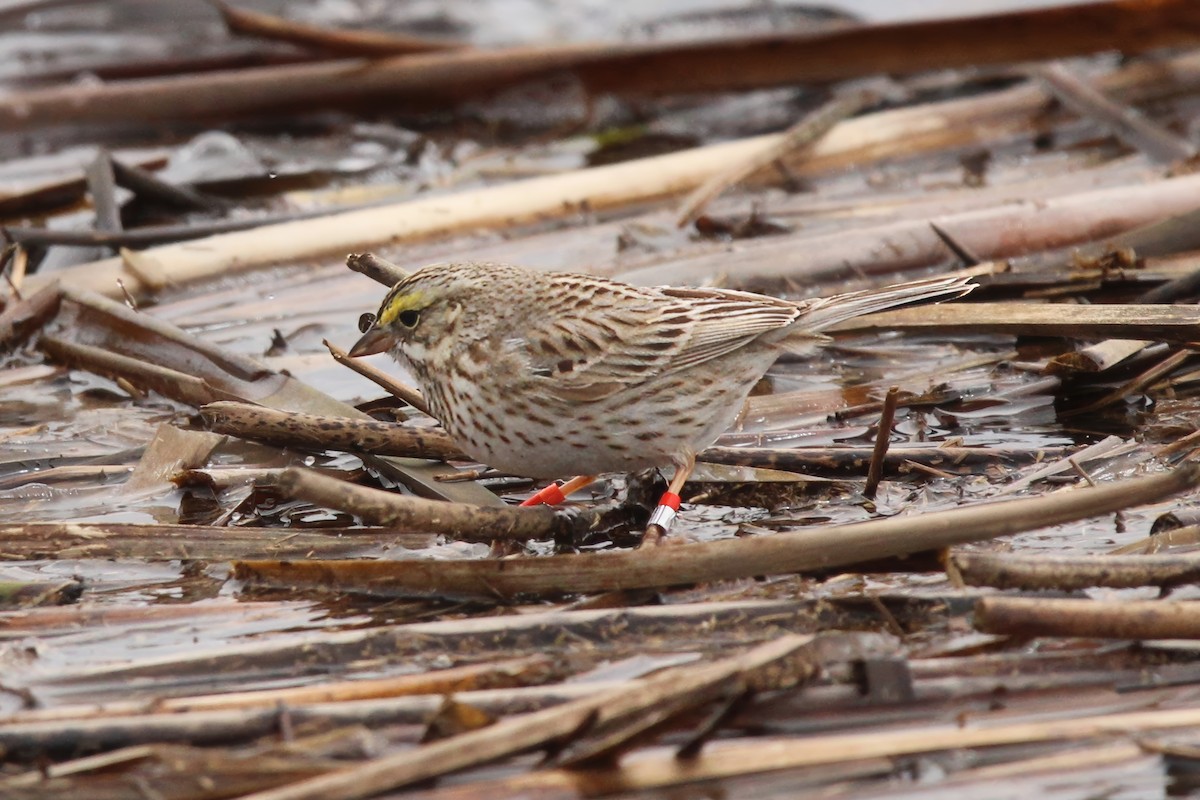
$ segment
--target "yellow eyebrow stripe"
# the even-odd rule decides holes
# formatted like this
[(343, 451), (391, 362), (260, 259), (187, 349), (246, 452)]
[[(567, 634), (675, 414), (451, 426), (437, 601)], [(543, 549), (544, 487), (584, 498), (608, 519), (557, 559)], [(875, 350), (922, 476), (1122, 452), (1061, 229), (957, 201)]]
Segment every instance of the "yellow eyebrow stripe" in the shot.
[(378, 324), (383, 325), (390, 325), (402, 312), (410, 310), (419, 310), (424, 307), (424, 294), (420, 292), (405, 292), (396, 294), (385, 299), (384, 303), (380, 310)]

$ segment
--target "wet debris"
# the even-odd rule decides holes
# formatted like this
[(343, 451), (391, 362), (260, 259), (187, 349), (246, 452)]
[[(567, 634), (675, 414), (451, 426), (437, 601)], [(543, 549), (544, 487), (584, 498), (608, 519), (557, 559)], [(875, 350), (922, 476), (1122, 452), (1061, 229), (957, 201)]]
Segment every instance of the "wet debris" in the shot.
[[(1194, 4), (1175, 0), (1074, 5), (914, 22), (858, 23), (837, 14), (811, 30), (789, 9), (752, 8), (615, 25), (619, 9), (574, 22), (563, 11), (523, 41), (513, 20), (450, 4), (435, 14), (383, 4), (350, 20), (331, 6), (270, 15), (238, 6), (43, 5), (0, 11), (15, 57), (0, 69), (0, 297), (0, 558), (0, 796), (22, 798), (627, 796), (679, 791), (762, 797), (805, 794), (986, 795), (1000, 781), (1018, 793), (1153, 796), (1190, 787), (1198, 712), (1195, 611), (1200, 374), (1193, 358), (1200, 287), (1194, 97), (1200, 90)], [(806, 298), (937, 273), (957, 273), (979, 287), (963, 301), (869, 317), (839, 328), (815, 355), (780, 359), (684, 488), (678, 533), (660, 547), (637, 547), (662, 475), (609, 476), (556, 509), (516, 507), (542, 484), (475, 465), (438, 426), (409, 374), (345, 354), (387, 288), (427, 262), (503, 260), (657, 285), (718, 285)]]

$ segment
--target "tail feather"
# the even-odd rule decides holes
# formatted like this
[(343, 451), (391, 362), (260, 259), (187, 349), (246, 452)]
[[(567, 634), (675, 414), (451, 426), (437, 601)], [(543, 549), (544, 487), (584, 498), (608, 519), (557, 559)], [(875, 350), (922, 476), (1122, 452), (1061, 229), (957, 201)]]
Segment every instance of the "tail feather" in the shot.
[(967, 277), (940, 277), (892, 285), (885, 287), (841, 294), (812, 300), (796, 325), (808, 332), (817, 332), (852, 318), (904, 306), (958, 298), (970, 293), (977, 285)]

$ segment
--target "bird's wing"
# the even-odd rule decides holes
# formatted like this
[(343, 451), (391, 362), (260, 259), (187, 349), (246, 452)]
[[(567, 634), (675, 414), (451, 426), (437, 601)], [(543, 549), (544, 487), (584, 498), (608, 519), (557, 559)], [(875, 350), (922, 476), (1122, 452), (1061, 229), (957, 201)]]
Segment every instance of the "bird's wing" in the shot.
[(789, 326), (802, 315), (802, 307), (788, 301), (745, 292), (713, 289), (688, 289), (665, 287), (657, 291), (676, 302), (677, 310), (664, 314), (663, 324), (669, 324), (668, 320), (687, 321), (688, 335), (669, 365), (670, 370), (684, 369), (724, 355), (746, 345), (766, 333)]
[(569, 309), (559, 304), (537, 320), (531, 320), (529, 328), (511, 343), (522, 350), (522, 358), (538, 387), (563, 400), (585, 402), (602, 399), (626, 387), (704, 363), (743, 347), (767, 332), (786, 327), (800, 316), (801, 308), (789, 302), (746, 293), (722, 290), (661, 288), (632, 290), (610, 303), (592, 303)]

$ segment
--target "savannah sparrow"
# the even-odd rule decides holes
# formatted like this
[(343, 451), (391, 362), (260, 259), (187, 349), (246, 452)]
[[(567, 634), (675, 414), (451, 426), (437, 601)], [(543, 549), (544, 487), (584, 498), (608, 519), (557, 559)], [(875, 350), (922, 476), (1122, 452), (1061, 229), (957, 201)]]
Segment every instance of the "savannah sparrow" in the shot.
[(695, 453), (712, 444), (736, 419), (749, 392), (782, 351), (805, 354), (827, 339), (817, 332), (842, 320), (892, 307), (961, 296), (975, 286), (962, 277), (939, 278), (797, 302), (732, 290), (659, 287), (641, 288), (591, 276), (541, 271), (503, 264), (467, 262), (429, 265), (398, 282), (385, 297), (376, 316), (364, 315), (352, 357), (388, 351), (415, 376), (434, 415), (467, 454), (501, 471), (534, 478), (580, 476), (563, 487), (548, 487), (525, 503), (555, 502), (600, 474), (674, 465), (676, 474), (650, 521), (665, 532), (679, 507), (678, 494), (694, 465)]

